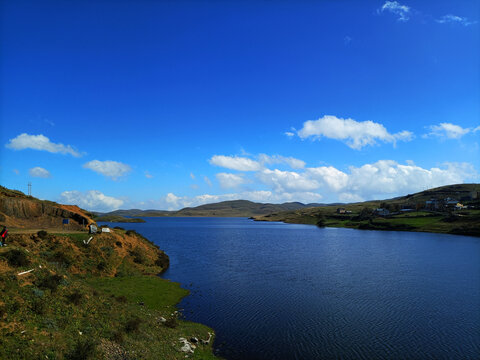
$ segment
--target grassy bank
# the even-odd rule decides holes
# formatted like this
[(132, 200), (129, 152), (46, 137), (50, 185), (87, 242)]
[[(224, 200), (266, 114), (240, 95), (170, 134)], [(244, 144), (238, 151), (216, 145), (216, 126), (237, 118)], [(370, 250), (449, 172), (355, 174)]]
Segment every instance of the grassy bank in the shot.
[[(0, 250), (0, 359), (185, 359), (186, 354), (191, 359), (214, 359), (212, 352), (213, 338), (207, 345), (198, 342), (193, 354), (180, 351), (182, 345), (179, 338), (207, 340), (213, 331), (204, 325), (183, 321), (174, 307), (188, 292), (177, 284), (154, 275), (168, 267), (168, 257), (151, 243), (134, 232), (115, 230), (114, 234), (96, 234), (87, 247), (83, 242), (91, 235), (83, 234), (11, 234), (8, 246)], [(22, 272), (34, 269), (28, 273)]]
[(320, 208), (313, 208), (294, 211), (277, 213), (253, 218), (258, 221), (280, 221), (290, 223), (310, 224), (328, 227), (340, 227), (371, 230), (412, 231), (456, 234), (474, 236), (480, 236), (480, 210), (468, 210), (455, 213), (447, 213), (420, 211), (414, 211), (406, 213), (395, 214), (387, 216), (378, 216), (372, 213), (373, 209), (380, 204), (373, 204), (369, 207), (353, 205), (344, 207), (352, 213), (344, 214), (336, 214), (337, 207), (327, 206)]

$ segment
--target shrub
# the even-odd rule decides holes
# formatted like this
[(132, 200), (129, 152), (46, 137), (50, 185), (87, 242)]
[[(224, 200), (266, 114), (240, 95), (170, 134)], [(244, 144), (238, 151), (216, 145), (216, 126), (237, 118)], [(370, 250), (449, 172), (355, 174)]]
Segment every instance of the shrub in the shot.
[(57, 263), (67, 268), (70, 267), (70, 266), (73, 262), (72, 258), (64, 252), (62, 251), (55, 251), (54, 253), (48, 256), (47, 261)]
[(39, 315), (44, 315), (46, 312), (46, 305), (44, 301), (37, 299), (35, 299), (31, 305), (31, 310), (35, 313)]
[(95, 358), (96, 352), (96, 345), (94, 341), (90, 338), (85, 338), (79, 340), (76, 344), (73, 350), (68, 354), (67, 353), (66, 359), (73, 360), (84, 360), (91, 359)]
[(177, 317), (175, 316), (171, 316), (173, 317), (169, 317), (165, 322), (164, 325), (170, 328), (176, 328), (178, 325)]
[(127, 322), (125, 326), (125, 331), (128, 333), (137, 332), (139, 329), (140, 325), (142, 322), (142, 320), (140, 318), (136, 317), (134, 318), (133, 318), (128, 321)]
[(319, 227), (325, 227), (326, 219), (324, 215), (320, 213), (320, 214), (317, 215), (317, 220), (316, 225)]
[(126, 296), (123, 295), (121, 296), (116, 297), (116, 300), (121, 303), (126, 303), (127, 301), (127, 300)]
[(123, 247), (123, 246), (122, 242), (118, 241), (115, 243), (118, 247)]
[(74, 291), (74, 292), (67, 296), (67, 299), (72, 303), (75, 305), (79, 305), (81, 302), (83, 298), (83, 295), (78, 289)]
[(144, 253), (141, 249), (137, 248), (134, 249), (134, 250), (130, 252), (130, 255), (133, 256), (133, 260), (135, 263), (142, 264), (146, 264), (144, 263), (148, 260), (147, 259)]
[(158, 256), (158, 257), (155, 261), (155, 265), (158, 266), (162, 267), (163, 269), (167, 269), (169, 266), (169, 257), (163, 252), (161, 252)]
[(121, 230), (125, 230), (125, 229), (119, 226), (115, 226), (114, 229)]
[(106, 269), (107, 267), (107, 263), (106, 265), (105, 261), (100, 261), (97, 265), (97, 269), (100, 271), (102, 271)]
[(51, 275), (48, 275), (42, 279), (40, 279), (36, 285), (40, 288), (43, 289), (49, 289), (53, 292), (55, 292), (63, 279), (62, 276), (55, 274)]
[(119, 344), (122, 344), (124, 340), (124, 336), (123, 332), (119, 331), (117, 331), (112, 335), (111, 340)]
[(26, 253), (25, 252), (20, 250), (14, 249), (0, 255), (1, 256), (6, 258), (9, 265), (12, 266), (17, 267), (26, 266), (30, 264), (31, 262)]
[(43, 230), (41, 230), (37, 232), (37, 236), (42, 239), (42, 240), (46, 238), (48, 234), (47, 231)]

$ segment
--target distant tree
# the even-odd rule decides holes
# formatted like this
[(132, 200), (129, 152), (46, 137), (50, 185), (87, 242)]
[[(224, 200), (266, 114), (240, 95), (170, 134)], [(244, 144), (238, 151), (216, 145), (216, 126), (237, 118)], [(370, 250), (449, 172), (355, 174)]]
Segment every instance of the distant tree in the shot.
[(325, 215), (323, 213), (319, 213), (317, 216), (317, 221), (316, 225), (319, 227), (325, 227), (326, 221)]
[(358, 216), (359, 219), (362, 220), (367, 220), (371, 218), (372, 216), (372, 209), (367, 207), (363, 207)]

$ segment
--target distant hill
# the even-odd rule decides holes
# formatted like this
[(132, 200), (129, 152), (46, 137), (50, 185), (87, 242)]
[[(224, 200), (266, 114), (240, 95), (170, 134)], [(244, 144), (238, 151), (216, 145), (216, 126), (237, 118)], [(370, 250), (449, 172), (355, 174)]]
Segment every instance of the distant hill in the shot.
[(123, 210), (117, 210), (105, 214), (99, 213), (94, 213), (98, 216), (112, 215), (126, 217), (160, 217), (167, 216), (190, 217), (250, 217), (260, 215), (265, 215), (274, 212), (293, 210), (311, 207), (327, 206), (324, 204), (315, 203), (305, 204), (298, 202), (292, 202), (280, 204), (262, 203), (258, 203), (246, 200), (234, 200), (202, 205), (195, 207), (189, 207), (176, 211), (154, 210), (141, 210), (137, 209)]
[[(480, 184), (456, 184), (430, 189), (417, 193), (385, 200), (376, 200), (349, 204), (297, 209), (285, 211), (273, 212), (271, 214), (254, 216), (256, 221), (280, 221), (290, 223), (298, 223), (332, 227), (344, 227), (371, 230), (389, 230), (434, 232), (480, 236)], [(437, 209), (428, 209), (425, 202), (434, 198), (443, 204), (448, 197), (454, 204), (458, 202), (469, 207), (459, 210), (455, 210), (451, 207), (442, 206)], [(373, 210), (383, 208), (388, 210), (388, 214), (380, 215)]]

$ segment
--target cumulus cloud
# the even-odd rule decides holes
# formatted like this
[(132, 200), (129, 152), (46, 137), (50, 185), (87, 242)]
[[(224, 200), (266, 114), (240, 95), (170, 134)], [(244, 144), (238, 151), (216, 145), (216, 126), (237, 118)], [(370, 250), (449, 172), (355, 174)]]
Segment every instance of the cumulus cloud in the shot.
[(451, 14), (447, 14), (436, 20), (437, 23), (444, 24), (459, 24), (465, 26), (469, 26), (474, 24), (478, 22), (476, 21), (470, 21), (465, 17), (463, 17)]
[(444, 164), (443, 168), (435, 167), (428, 169), (422, 168), (411, 163), (406, 165), (400, 164), (392, 160), (381, 160), (371, 164), (366, 164), (360, 167), (350, 167), (350, 171), (348, 183), (344, 190), (357, 195), (363, 199), (378, 199), (388, 195), (395, 196), (420, 191), (427, 188), (431, 188), (450, 184), (463, 183), (465, 180), (474, 178), (478, 176), (473, 166), (467, 163), (448, 163)]
[(116, 180), (120, 177), (125, 175), (131, 171), (131, 169), (129, 165), (114, 161), (105, 161), (93, 160), (86, 163), (82, 167), (89, 169), (114, 180)]
[(296, 134), (295, 133), (288, 131), (284, 133), (287, 137), (292, 137)]
[(287, 171), (264, 169), (256, 174), (258, 179), (264, 184), (268, 185), (273, 188), (275, 192), (281, 193), (288, 192), (297, 192), (310, 191), (319, 188), (319, 183), (314, 179), (309, 178), (306, 174), (302, 174), (291, 171)]
[(233, 188), (237, 188), (241, 185), (246, 183), (246, 179), (241, 175), (234, 174), (230, 173), (219, 173), (215, 175), (220, 185), (223, 189)]
[(80, 157), (82, 155), (71, 146), (69, 145), (64, 145), (60, 143), (54, 143), (49, 140), (49, 138), (41, 134), (39, 135), (31, 135), (23, 133), (10, 140), (5, 146), (10, 149), (17, 150), (31, 149), (50, 152), (50, 153), (54, 153), (69, 154), (76, 157)]
[(51, 176), (50, 172), (47, 170), (41, 167), (36, 167), (29, 169), (29, 175), (33, 177), (44, 178), (50, 178)]
[(253, 160), (245, 157), (231, 156), (218, 155), (214, 155), (209, 161), (210, 164), (221, 167), (227, 168), (232, 170), (245, 171), (255, 171), (260, 170), (262, 166), (259, 162)]
[(348, 183), (348, 175), (345, 173), (331, 166), (328, 167), (324, 166), (323, 167), (311, 168), (307, 169), (306, 173), (310, 178), (315, 179), (318, 183), (323, 185), (326, 188), (331, 191), (339, 191), (346, 187)]
[(319, 139), (322, 137), (344, 141), (351, 149), (359, 150), (364, 146), (376, 144), (377, 140), (396, 144), (396, 140), (409, 141), (414, 137), (412, 133), (405, 130), (395, 134), (390, 134), (383, 125), (372, 121), (368, 121), (358, 122), (352, 119), (337, 118), (336, 116), (326, 115), (318, 120), (312, 120), (306, 121), (301, 129), (297, 132), (298, 136), (303, 139), (308, 138)]
[(274, 155), (270, 156), (265, 154), (260, 154), (258, 158), (259, 158), (259, 162), (264, 165), (279, 164), (286, 164), (290, 166), (291, 168), (295, 169), (299, 169), (305, 167), (305, 162), (302, 160), (291, 157), (286, 157), (279, 155)]
[(61, 193), (60, 198), (60, 202), (66, 204), (77, 205), (82, 208), (93, 211), (106, 212), (112, 211), (118, 209), (123, 205), (124, 201), (120, 199), (105, 195), (97, 190), (92, 190), (84, 192), (74, 190), (72, 191), (65, 191)]
[(386, 11), (398, 16), (398, 21), (400, 21), (404, 22), (409, 20), (410, 7), (401, 4), (396, 1), (386, 1), (380, 9), (378, 9), (378, 12), (381, 13)]
[(477, 132), (480, 127), (474, 129), (468, 128), (462, 128), (461, 126), (450, 123), (441, 123), (438, 125), (432, 125), (427, 128), (431, 131), (423, 136), (424, 138), (431, 137), (439, 137), (443, 138), (445, 137), (451, 139), (458, 139), (470, 132)]

